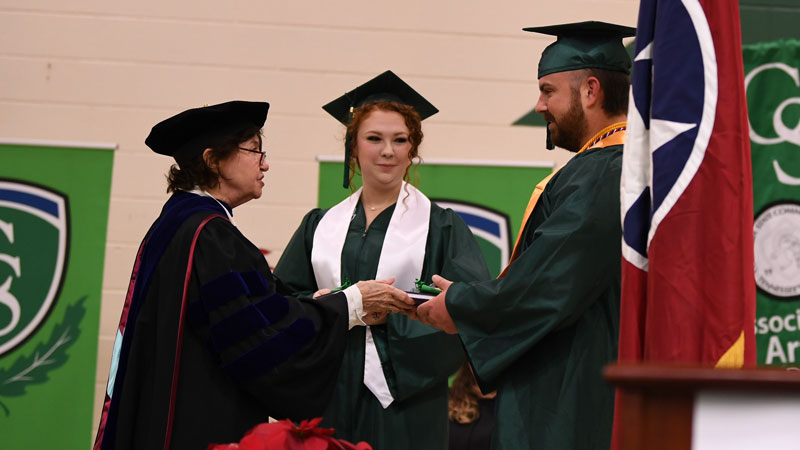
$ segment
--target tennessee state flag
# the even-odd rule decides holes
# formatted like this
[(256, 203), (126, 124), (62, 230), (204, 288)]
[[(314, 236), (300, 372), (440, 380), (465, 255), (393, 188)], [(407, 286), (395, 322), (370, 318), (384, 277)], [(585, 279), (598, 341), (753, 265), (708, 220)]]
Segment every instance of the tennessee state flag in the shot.
[(623, 259), (619, 359), (621, 363), (633, 361), (672, 362), (721, 367), (738, 367), (755, 364), (755, 301), (752, 178), (738, 2), (729, 0), (642, 0), (640, 5), (621, 185), (621, 209), (623, 225)]

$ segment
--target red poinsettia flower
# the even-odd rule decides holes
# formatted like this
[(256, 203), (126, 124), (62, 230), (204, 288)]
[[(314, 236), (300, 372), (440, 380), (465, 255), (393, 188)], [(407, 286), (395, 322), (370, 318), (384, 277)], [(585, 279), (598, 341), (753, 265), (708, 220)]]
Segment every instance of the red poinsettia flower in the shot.
[(371, 446), (364, 442), (353, 444), (347, 441), (333, 438), (334, 428), (318, 428), (317, 426), (323, 418), (317, 418), (309, 420), (303, 420), (298, 426), (289, 420), (282, 420), (277, 422), (260, 424), (248, 431), (239, 444), (211, 444), (206, 450), (372, 450)]

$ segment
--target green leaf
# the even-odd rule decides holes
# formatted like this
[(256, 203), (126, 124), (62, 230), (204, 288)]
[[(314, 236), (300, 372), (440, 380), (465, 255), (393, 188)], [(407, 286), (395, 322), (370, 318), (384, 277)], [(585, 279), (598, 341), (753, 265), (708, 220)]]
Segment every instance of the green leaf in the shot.
[(76, 341), (80, 334), (80, 323), (86, 311), (83, 305), (88, 296), (84, 296), (75, 303), (67, 307), (62, 321), (55, 326), (48, 341), (40, 343), (31, 355), (21, 356), (8, 369), (0, 369), (0, 397), (13, 397), (23, 395), (28, 385), (44, 383), (49, 379), (48, 372), (64, 365), (68, 361), (67, 349)]

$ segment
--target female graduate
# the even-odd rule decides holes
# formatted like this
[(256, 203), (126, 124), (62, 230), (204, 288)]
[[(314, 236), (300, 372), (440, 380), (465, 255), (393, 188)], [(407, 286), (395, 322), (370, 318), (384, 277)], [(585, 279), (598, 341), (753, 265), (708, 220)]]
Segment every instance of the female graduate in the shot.
[(346, 330), (360, 321), (361, 312), (385, 312), (412, 308), (413, 303), (401, 290), (376, 282), (364, 283), (318, 301), (288, 298), (276, 291), (276, 282), (261, 252), (235, 228), (232, 209), (262, 195), (264, 172), (268, 170), (260, 132), (268, 112), (268, 103), (238, 101), (188, 110), (155, 125), (145, 143), (157, 153), (173, 156), (177, 162), (168, 173), (168, 192), (173, 192), (142, 242), (137, 255), (115, 345), (106, 398), (94, 449), (204, 449), (211, 443), (238, 441), (248, 429), (272, 417), (298, 420), (319, 415), (330, 397), (346, 341)]
[[(489, 279), (489, 272), (477, 243), (466, 225), (455, 212), (440, 208), (407, 182), (409, 168), (422, 140), (421, 120), (439, 111), (392, 72), (388, 71), (322, 108), (347, 126), (345, 182), (347, 188), (355, 170), (362, 174), (363, 187), (339, 204), (327, 210), (315, 209), (307, 214), (286, 249), (275, 270), (276, 275), (294, 292), (306, 294), (376, 277), (395, 277), (395, 286), (411, 291), (417, 278), (430, 284), (432, 275), (446, 273), (465, 281)], [(371, 326), (350, 330), (337, 386), (330, 404), (325, 411), (323, 425), (335, 428), (337, 435), (351, 441), (366, 441), (378, 449), (446, 449), (448, 432), (447, 378), (457, 370), (465, 358), (458, 337), (444, 334), (401, 315), (375, 314), (365, 321)]]

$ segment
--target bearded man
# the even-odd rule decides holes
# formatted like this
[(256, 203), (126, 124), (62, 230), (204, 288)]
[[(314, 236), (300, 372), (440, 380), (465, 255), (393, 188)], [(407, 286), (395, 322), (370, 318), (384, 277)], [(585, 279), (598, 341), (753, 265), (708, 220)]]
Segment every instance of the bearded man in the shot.
[(548, 142), (577, 153), (561, 170), (544, 180), (534, 192), (510, 264), (498, 280), (454, 283), (434, 275), (434, 281), (444, 292), (416, 309), (420, 320), (450, 333), (459, 333), (483, 393), (497, 389), (496, 424), (492, 449), (601, 449), (610, 447), (614, 402), (614, 389), (603, 381), (600, 369), (617, 358), (619, 319), (621, 236), (619, 187), (631, 62), (620, 40), (635, 33), (635, 29), (597, 22), (585, 22), (524, 30), (559, 36), (557, 41), (546, 48), (539, 63), (539, 99), (535, 109), (548, 121)]

